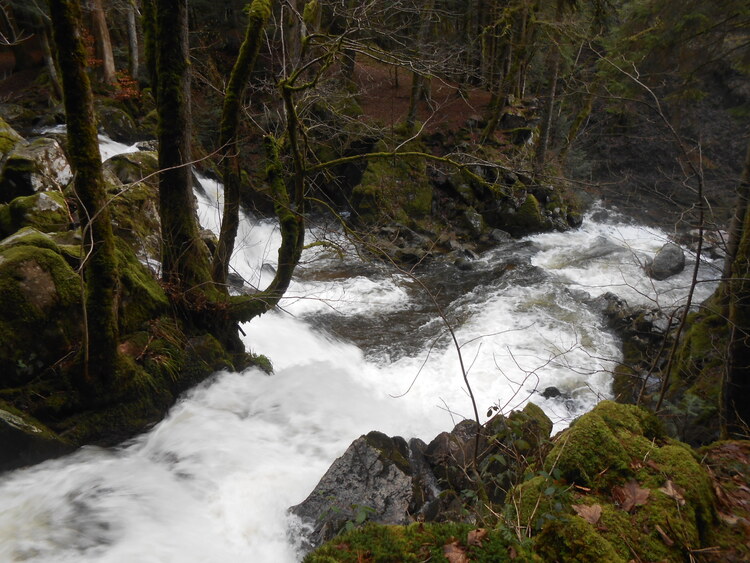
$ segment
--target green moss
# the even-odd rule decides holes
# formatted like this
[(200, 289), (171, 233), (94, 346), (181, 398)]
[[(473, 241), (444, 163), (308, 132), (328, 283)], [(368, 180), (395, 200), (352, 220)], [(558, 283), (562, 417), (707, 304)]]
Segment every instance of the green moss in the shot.
[(20, 245), (0, 249), (0, 372), (2, 376), (0, 387), (12, 386), (31, 379), (41, 370), (65, 357), (77, 341), (80, 333), (80, 279), (60, 255), (51, 249)]
[[(395, 220), (413, 226), (416, 220), (429, 216), (431, 212), (433, 192), (424, 160), (417, 157), (376, 158), (369, 162), (360, 184), (353, 189), (352, 204), (361, 221), (365, 223), (375, 223)], [(401, 148), (405, 151), (425, 150), (414, 141)], [(375, 152), (387, 152), (387, 145), (382, 141), (374, 148)]]
[(574, 516), (564, 516), (556, 520), (550, 522), (539, 535), (534, 538), (535, 551), (546, 561), (558, 561), (588, 563), (597, 563), (601, 562), (614, 563), (626, 563), (629, 559), (621, 557), (610, 543), (599, 534), (593, 526), (580, 517)]
[(149, 269), (140, 263), (132, 251), (122, 240), (117, 239), (117, 256), (120, 275), (120, 286), (119, 319), (121, 333), (126, 334), (142, 329), (147, 321), (160, 317), (169, 311), (169, 300)]
[(66, 201), (62, 194), (58, 192), (39, 192), (30, 196), (14, 198), (0, 213), (0, 235), (7, 236), (26, 226), (30, 226), (42, 232), (54, 232), (67, 230), (71, 221)]
[(543, 218), (540, 204), (536, 197), (531, 194), (527, 194), (523, 202), (514, 213), (507, 213), (505, 216), (505, 225), (502, 227), (514, 236), (519, 236), (543, 230)]
[(0, 117), (0, 156), (4, 155), (12, 151), (12, 150), (18, 143), (23, 141), (23, 139), (7, 122)]
[(526, 547), (519, 544), (510, 531), (501, 526), (488, 532), (479, 545), (469, 545), (468, 534), (474, 527), (470, 525), (453, 523), (431, 524), (418, 523), (407, 526), (385, 526), (371, 524), (343, 534), (333, 539), (305, 557), (304, 563), (350, 562), (371, 561), (381, 563), (399, 563), (433, 561), (448, 561), (444, 554), (446, 546), (451, 546), (462, 551), (469, 560), (476, 563), (490, 563), (510, 561), (510, 547), (515, 550), (518, 561), (539, 562), (541, 560)]
[(593, 411), (581, 417), (566, 431), (557, 437), (555, 445), (546, 459), (544, 468), (549, 471), (555, 466), (569, 482), (588, 487), (600, 487), (616, 481), (629, 472), (630, 457), (618, 438), (600, 415)]

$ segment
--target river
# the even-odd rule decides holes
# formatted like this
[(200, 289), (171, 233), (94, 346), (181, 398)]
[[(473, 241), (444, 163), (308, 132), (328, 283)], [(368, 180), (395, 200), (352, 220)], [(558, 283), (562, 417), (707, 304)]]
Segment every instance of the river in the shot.
[[(271, 377), (252, 368), (241, 373), (220, 372), (184, 395), (154, 429), (117, 448), (86, 447), (66, 457), (0, 475), (0, 562), (202, 563), (293, 562), (299, 559), (294, 531), (297, 524), (287, 516), (287, 508), (303, 500), (336, 457), (359, 435), (371, 430), (428, 440), (473, 412), (446, 323), (454, 330), (481, 415), (495, 404), (505, 413), (531, 400), (546, 410), (558, 430), (610, 394), (612, 366), (620, 359), (620, 344), (587, 301), (609, 290), (631, 303), (672, 307), (685, 299), (691, 275), (691, 257), (684, 273), (659, 283), (645, 276), (640, 265), (666, 242), (667, 234), (594, 206), (579, 230), (535, 235), (503, 244), (474, 260), (472, 271), (460, 271), (449, 262), (437, 261), (411, 274), (356, 254), (333, 225), (312, 224), (308, 238), (335, 241), (345, 250), (343, 257), (321, 246), (305, 252), (298, 274), (280, 308), (242, 327), (247, 349), (270, 357), (276, 370)], [(259, 287), (273, 275), (279, 236), (275, 223), (244, 217), (232, 268), (248, 282)], [(200, 218), (205, 227), (216, 230), (220, 185), (201, 177)], [(711, 282), (698, 285), (695, 302), (705, 299), (716, 287)], [(539, 392), (552, 385), (559, 389), (563, 396), (546, 400)], [(716, 263), (701, 267), (701, 279), (716, 278)], [(126, 150), (104, 142), (107, 156)]]

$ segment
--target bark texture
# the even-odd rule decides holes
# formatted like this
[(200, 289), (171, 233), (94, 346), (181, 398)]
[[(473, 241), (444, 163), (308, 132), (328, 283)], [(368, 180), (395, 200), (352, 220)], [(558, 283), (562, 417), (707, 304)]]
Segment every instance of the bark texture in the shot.
[(86, 54), (80, 33), (81, 27), (80, 7), (77, 0), (49, 0), (58, 59), (62, 80), (67, 121), (68, 151), (72, 167), (75, 172), (75, 191), (80, 203), (79, 216), (85, 232), (84, 247), (87, 256), (85, 261), (87, 338), (84, 348), (84, 366), (80, 386), (90, 392), (95, 392), (101, 383), (112, 380), (115, 365), (118, 331), (115, 294), (118, 282), (115, 248), (103, 180), (92, 93), (86, 69)]

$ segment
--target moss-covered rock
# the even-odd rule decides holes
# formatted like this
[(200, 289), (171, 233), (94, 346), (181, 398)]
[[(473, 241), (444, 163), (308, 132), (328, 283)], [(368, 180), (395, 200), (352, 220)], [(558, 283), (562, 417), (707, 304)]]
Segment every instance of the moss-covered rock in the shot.
[(31, 195), (37, 192), (53, 190), (58, 190), (67, 185), (72, 178), (72, 173), (64, 153), (59, 143), (53, 138), (39, 138), (27, 144), (18, 144), (8, 155), (4, 163), (2, 173), (0, 177), (0, 202), (9, 202), (17, 197)]
[(13, 150), (16, 145), (24, 141), (20, 134), (17, 133), (5, 120), (0, 117), (0, 161), (9, 153)]
[(141, 135), (132, 117), (123, 109), (112, 104), (98, 103), (96, 110), (97, 116), (100, 129), (108, 136), (115, 141), (126, 143), (133, 143), (139, 139)]
[(689, 446), (665, 438), (654, 416), (639, 407), (604, 401), (557, 437), (555, 446), (546, 457), (542, 472), (515, 487), (512, 492), (513, 503), (507, 506), (508, 518), (539, 532), (533, 538), (535, 551), (546, 560), (591, 562), (606, 561), (682, 561), (688, 551), (714, 545), (718, 525), (712, 479)]
[(64, 196), (58, 191), (39, 192), (29, 196), (15, 198), (8, 204), (0, 205), (0, 236), (6, 237), (27, 226), (45, 233), (63, 231), (68, 229), (71, 223), (71, 216)]
[(159, 168), (155, 153), (144, 151), (136, 153), (122, 154), (107, 160), (104, 166), (105, 170), (117, 177), (122, 184), (112, 186), (110, 192), (113, 198), (110, 210), (115, 235), (128, 243), (140, 258), (158, 260), (160, 253), (160, 219), (158, 211), (158, 189), (155, 171)]
[[(353, 189), (352, 204), (360, 222), (365, 224), (382, 223), (395, 221), (413, 227), (416, 220), (426, 217), (431, 213), (432, 205), (433, 189), (427, 174), (425, 160), (417, 157), (374, 158), (368, 164), (360, 184)], [(401, 149), (405, 151), (425, 150), (414, 141)], [(387, 145), (382, 141), (375, 146), (375, 152), (387, 152)]]
[(81, 315), (81, 280), (57, 251), (46, 248), (24, 245), (6, 247), (0, 246), (0, 372), (2, 376), (0, 387), (12, 387), (29, 381), (67, 356), (74, 349), (80, 337)]

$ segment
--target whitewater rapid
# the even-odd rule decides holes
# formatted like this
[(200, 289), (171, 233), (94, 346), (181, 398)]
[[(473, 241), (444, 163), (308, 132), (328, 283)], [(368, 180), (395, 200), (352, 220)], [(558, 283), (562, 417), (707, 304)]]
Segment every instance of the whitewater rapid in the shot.
[[(270, 376), (252, 368), (241, 373), (220, 372), (183, 396), (160, 424), (118, 449), (84, 448), (70, 456), (0, 475), (0, 561), (125, 563), (292, 562), (299, 558), (287, 507), (302, 502), (331, 463), (359, 435), (371, 430), (428, 440), (472, 413), (455, 350), (429, 296), (408, 272), (397, 272), (377, 262), (363, 262), (351, 251), (342, 257), (320, 247), (305, 252), (300, 271), (279, 309), (242, 326), (247, 349), (270, 357), (276, 372)], [(450, 264), (433, 266), (420, 279), (435, 297), (455, 332), (481, 414), (494, 404), (507, 412), (532, 400), (546, 410), (559, 430), (602, 398), (610, 397), (611, 370), (620, 357), (620, 345), (587, 301), (610, 290), (631, 303), (672, 307), (684, 300), (691, 275), (690, 255), (685, 273), (658, 283), (645, 276), (640, 265), (668, 240), (665, 232), (639, 226), (619, 216), (591, 212), (579, 230), (537, 235), (505, 244), (478, 257), (471, 273), (461, 273)], [(279, 238), (275, 223), (244, 217), (232, 266), (251, 286), (262, 287), (273, 275)], [(217, 232), (222, 186), (202, 177), (198, 211), (203, 225)], [(309, 239), (326, 236), (349, 248), (335, 229), (316, 223), (309, 232)], [(544, 399), (539, 392), (550, 385), (563, 391), (563, 399)], [(694, 301), (707, 298), (714, 285), (699, 284)], [(708, 263), (700, 270), (703, 280), (717, 275)]]

